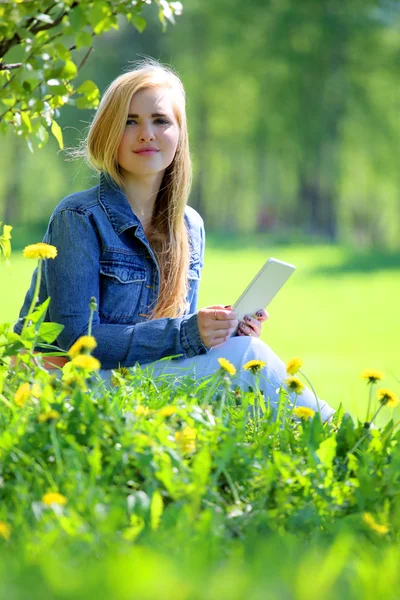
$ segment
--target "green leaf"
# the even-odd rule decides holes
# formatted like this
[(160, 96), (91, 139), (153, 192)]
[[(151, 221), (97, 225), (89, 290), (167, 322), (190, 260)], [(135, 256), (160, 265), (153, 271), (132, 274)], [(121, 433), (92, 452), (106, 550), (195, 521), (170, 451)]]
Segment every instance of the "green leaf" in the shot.
[(68, 60), (65, 64), (62, 73), (62, 77), (68, 79), (73, 79), (77, 74), (77, 67), (73, 61), (72, 60)]
[(61, 43), (57, 43), (54, 45), (54, 49), (56, 50), (58, 58), (64, 61), (70, 60), (71, 56), (70, 52), (67, 47), (66, 47)]
[(145, 30), (147, 23), (145, 19), (139, 15), (132, 14), (131, 16), (130, 14), (130, 20), (137, 30), (141, 33)]
[(90, 47), (92, 43), (93, 39), (93, 38), (90, 32), (86, 31), (80, 31), (76, 36), (76, 46), (78, 50), (82, 48), (83, 47)]
[(39, 330), (40, 326), (44, 320), (47, 310), (48, 306), (50, 302), (50, 297), (48, 297), (40, 306), (36, 308), (32, 314), (30, 315), (29, 319), (32, 323), (36, 324), (35, 331)]
[(55, 120), (53, 120), (51, 126), (51, 130), (58, 143), (60, 149), (62, 150), (64, 146), (63, 145), (63, 136), (61, 128)]
[(94, 485), (95, 479), (101, 475), (102, 455), (100, 443), (97, 438), (93, 437), (90, 442), (93, 448), (88, 454), (87, 460), (91, 469), (91, 476), (92, 482)]
[(331, 436), (332, 437), (326, 439), (322, 441), (316, 453), (320, 461), (327, 467), (331, 467), (334, 458), (336, 454), (336, 450), (337, 444), (335, 437)]
[(77, 99), (76, 104), (79, 108), (93, 108), (97, 106), (99, 102), (100, 96), (99, 90), (94, 82), (90, 80), (86, 80), (88, 81), (83, 82), (76, 91), (84, 95), (85, 96)]
[(205, 445), (202, 450), (198, 453), (193, 462), (193, 479), (196, 489), (199, 494), (202, 494), (207, 484), (211, 468), (211, 455), (209, 449)]
[(87, 19), (94, 29), (102, 19), (103, 20), (108, 11), (107, 12), (107, 7), (103, 4), (95, 3), (92, 8), (87, 11)]
[(91, 94), (94, 92), (99, 93), (99, 91), (95, 83), (91, 80), (87, 80), (81, 84), (77, 89), (76, 91), (81, 94), (85, 94), (86, 95)]
[(32, 126), (30, 118), (27, 112), (23, 111), (20, 114), (23, 128), (26, 132), (31, 133), (32, 131)]
[(157, 489), (153, 494), (151, 502), (150, 511), (151, 529), (158, 529), (160, 521), (163, 511), (163, 501), (160, 493)]
[(59, 335), (63, 331), (64, 327), (63, 325), (51, 322), (43, 322), (40, 326), (38, 333), (38, 340), (48, 343), (51, 343), (56, 340)]
[(70, 11), (68, 17), (69, 17), (69, 21), (74, 31), (78, 31), (82, 30), (84, 26), (88, 23), (88, 21), (86, 13), (81, 6), (77, 5), (74, 9)]

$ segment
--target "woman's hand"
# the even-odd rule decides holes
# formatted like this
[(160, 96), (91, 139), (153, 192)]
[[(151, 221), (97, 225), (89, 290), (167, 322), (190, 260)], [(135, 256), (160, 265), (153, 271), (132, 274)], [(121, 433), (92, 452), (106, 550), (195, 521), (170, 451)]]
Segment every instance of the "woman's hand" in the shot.
[(241, 336), (245, 336), (260, 337), (262, 328), (262, 323), (269, 319), (269, 314), (263, 309), (256, 312), (255, 318), (249, 315), (245, 315), (244, 320), (239, 322), (239, 325), (237, 335)]
[(238, 324), (237, 316), (231, 306), (213, 305), (202, 309), (198, 311), (198, 326), (200, 335), (203, 342), (206, 347), (211, 348), (219, 345), (228, 340), (235, 330)]

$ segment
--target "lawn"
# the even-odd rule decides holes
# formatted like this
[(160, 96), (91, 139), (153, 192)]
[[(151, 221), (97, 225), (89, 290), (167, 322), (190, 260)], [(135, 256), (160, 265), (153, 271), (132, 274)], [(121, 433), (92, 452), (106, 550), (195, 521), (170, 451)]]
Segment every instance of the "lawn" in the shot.
[[(363, 418), (367, 396), (365, 383), (359, 377), (363, 368), (377, 368), (387, 375), (382, 385), (400, 393), (398, 298), (400, 283), (400, 256), (356, 255), (343, 248), (322, 245), (264, 246), (255, 240), (225, 241), (212, 239), (208, 242), (199, 306), (233, 303), (267, 258), (272, 256), (297, 265), (297, 270), (269, 307), (270, 319), (264, 326), (263, 338), (284, 361), (299, 355), (304, 361), (304, 371), (311, 380), (319, 396), (336, 408), (342, 400), (347, 411)], [(12, 268), (9, 272), (4, 265), (0, 266), (3, 293), (0, 298), (0, 322), (16, 319), (33, 271), (33, 262), (22, 258), (20, 251), (15, 251), (12, 258)]]

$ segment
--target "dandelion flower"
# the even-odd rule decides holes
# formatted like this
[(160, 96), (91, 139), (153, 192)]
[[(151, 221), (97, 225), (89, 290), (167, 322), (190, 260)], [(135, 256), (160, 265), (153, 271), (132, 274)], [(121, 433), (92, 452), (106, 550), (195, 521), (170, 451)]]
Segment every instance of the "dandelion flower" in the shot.
[(196, 446), (196, 430), (191, 427), (187, 426), (181, 431), (175, 433), (175, 438), (176, 442), (183, 453), (195, 452)]
[(165, 406), (158, 410), (158, 414), (161, 416), (167, 417), (172, 415), (176, 413), (177, 410), (175, 406)]
[(125, 367), (121, 367), (117, 369), (114, 369), (114, 373), (111, 377), (111, 382), (114, 387), (116, 387), (120, 386), (121, 382), (120, 378), (118, 377), (126, 378), (130, 375), (130, 371), (129, 368)]
[(56, 420), (60, 418), (60, 414), (57, 410), (52, 410), (48, 411), (48, 412), (40, 414), (38, 418), (38, 421), (42, 423), (51, 420)]
[(44, 259), (50, 259), (48, 258), (54, 259), (57, 255), (57, 249), (55, 246), (44, 243), (39, 243), (26, 246), (23, 251), (23, 256), (27, 258)]
[(373, 384), (382, 379), (384, 375), (383, 374), (382, 372), (376, 370), (366, 369), (361, 372), (361, 378), (367, 379), (369, 384)]
[(306, 420), (310, 418), (312, 419), (314, 417), (315, 411), (312, 409), (308, 407), (301, 407), (303, 406), (294, 408), (293, 413), (295, 416), (300, 418), (304, 420)]
[(138, 416), (145, 416), (149, 414), (151, 412), (149, 407), (140, 405), (134, 409), (134, 413)]
[(81, 336), (70, 348), (68, 352), (72, 359), (80, 354), (90, 352), (97, 347), (97, 342), (93, 336)]
[(42, 498), (42, 503), (49, 505), (49, 506), (53, 504), (64, 505), (67, 503), (67, 498), (61, 494), (57, 492), (47, 492)]
[(299, 371), (303, 364), (303, 362), (300, 358), (294, 357), (287, 362), (286, 367), (286, 372), (290, 375), (294, 375)]
[(243, 367), (244, 370), (248, 370), (252, 372), (255, 375), (259, 373), (262, 368), (266, 366), (266, 362), (259, 360), (255, 359), (247, 362)]
[(11, 526), (7, 523), (3, 521), (0, 521), (0, 537), (4, 538), (7, 542), (9, 540), (11, 533)]
[(222, 369), (228, 373), (229, 375), (234, 376), (236, 373), (236, 369), (233, 364), (228, 361), (227, 359), (223, 358), (218, 358), (218, 361)]
[(82, 369), (86, 369), (90, 371), (99, 370), (101, 366), (100, 362), (95, 358), (89, 355), (79, 354), (73, 358), (71, 362), (74, 367), (77, 367)]
[(293, 376), (294, 377), (290, 377), (285, 381), (288, 387), (288, 388), (291, 392), (295, 392), (296, 394), (300, 394), (303, 390), (305, 386), (304, 385), (297, 377)]
[(15, 403), (21, 408), (24, 407), (28, 399), (30, 398), (31, 394), (31, 389), (29, 383), (22, 383), (18, 388), (15, 394), (14, 399)]
[(369, 527), (380, 535), (384, 535), (388, 533), (389, 532), (389, 528), (387, 526), (378, 524), (375, 520), (372, 514), (368, 512), (364, 512), (363, 515), (363, 520)]
[(396, 407), (399, 403), (399, 401), (395, 393), (385, 388), (380, 388), (377, 392), (377, 394), (378, 398), (382, 405), (385, 405), (391, 407)]

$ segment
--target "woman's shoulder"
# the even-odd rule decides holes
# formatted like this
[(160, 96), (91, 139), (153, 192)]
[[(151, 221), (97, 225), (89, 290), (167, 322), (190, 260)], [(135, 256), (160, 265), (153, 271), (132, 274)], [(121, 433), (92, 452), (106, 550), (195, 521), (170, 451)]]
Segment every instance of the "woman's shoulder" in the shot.
[(185, 217), (190, 228), (193, 229), (203, 229), (204, 227), (204, 223), (202, 218), (198, 212), (190, 206), (186, 205), (185, 210)]
[(99, 188), (99, 184), (88, 189), (72, 193), (62, 199), (53, 211), (52, 217), (65, 210), (70, 210), (80, 212), (86, 212), (99, 204), (98, 196)]

